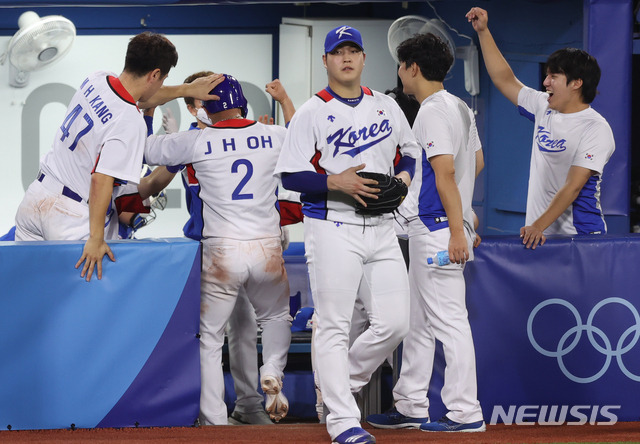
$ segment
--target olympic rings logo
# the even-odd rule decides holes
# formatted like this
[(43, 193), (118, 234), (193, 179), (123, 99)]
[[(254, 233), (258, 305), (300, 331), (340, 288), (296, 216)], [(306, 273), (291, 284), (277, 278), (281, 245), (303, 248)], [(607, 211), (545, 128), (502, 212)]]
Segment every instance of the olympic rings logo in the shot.
[[(564, 300), (555, 298), (547, 300), (539, 304), (532, 310), (527, 323), (527, 331), (528, 337), (534, 349), (545, 356), (556, 358), (560, 369), (567, 378), (578, 383), (589, 383), (598, 380), (608, 369), (614, 356), (619, 367), (626, 376), (633, 381), (640, 382), (640, 377), (629, 371), (622, 360), (622, 356), (632, 349), (640, 338), (640, 315), (634, 306), (629, 302), (621, 298), (611, 297), (596, 304), (589, 314), (586, 323), (582, 324), (582, 319), (576, 308), (570, 303)], [(536, 316), (542, 309), (551, 305), (559, 305), (567, 308), (575, 318), (576, 326), (569, 329), (562, 335), (555, 350), (548, 350), (540, 346), (533, 335), (533, 323)], [(577, 347), (583, 332), (586, 332), (589, 342), (595, 349), (606, 357), (604, 364), (598, 372), (589, 377), (580, 377), (573, 374), (566, 367), (563, 358)], [(635, 324), (625, 330), (621, 335), (614, 349), (610, 340), (602, 330), (593, 324), (594, 317), (600, 309), (609, 304), (619, 304), (627, 307), (633, 316)], [(632, 339), (625, 345), (625, 341), (633, 334)], [(567, 345), (572, 335), (574, 339)], [(596, 341), (596, 337), (601, 341)]]

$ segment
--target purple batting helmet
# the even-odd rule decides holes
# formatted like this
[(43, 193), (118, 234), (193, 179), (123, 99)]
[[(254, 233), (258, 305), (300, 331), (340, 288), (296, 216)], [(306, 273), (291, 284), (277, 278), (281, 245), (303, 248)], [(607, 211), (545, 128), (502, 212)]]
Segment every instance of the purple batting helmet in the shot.
[(246, 117), (248, 111), (246, 98), (244, 97), (240, 83), (237, 79), (230, 75), (224, 75), (225, 79), (213, 89), (210, 92), (210, 94), (219, 96), (221, 100), (215, 100), (203, 101), (203, 106), (209, 113), (213, 114), (230, 109), (239, 108), (242, 112), (242, 117)]

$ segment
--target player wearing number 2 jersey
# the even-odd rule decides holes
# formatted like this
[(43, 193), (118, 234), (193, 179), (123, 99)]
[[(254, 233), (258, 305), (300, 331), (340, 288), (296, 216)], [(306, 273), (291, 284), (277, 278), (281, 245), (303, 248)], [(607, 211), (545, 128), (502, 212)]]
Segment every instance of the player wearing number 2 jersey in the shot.
[(266, 410), (270, 412), (286, 411), (288, 404), (281, 394), (283, 376), (290, 340), (289, 287), (282, 254), (280, 222), (276, 192), (278, 181), (273, 174), (286, 131), (284, 127), (269, 125), (246, 119), (247, 105), (239, 83), (230, 75), (213, 91), (222, 98), (218, 101), (205, 101), (202, 119), (208, 126), (198, 131), (189, 131), (162, 136), (150, 136), (145, 151), (146, 162), (157, 165), (190, 164), (194, 175), (200, 185), (199, 196), (203, 204), (201, 299), (201, 378), (200, 421), (206, 425), (227, 425), (227, 408), (224, 402), (224, 383), (222, 367), (222, 351), (225, 327), (235, 305), (240, 291), (244, 290), (255, 310), (258, 323), (262, 330), (263, 365), (260, 369), (260, 379), (263, 391), (267, 394)]

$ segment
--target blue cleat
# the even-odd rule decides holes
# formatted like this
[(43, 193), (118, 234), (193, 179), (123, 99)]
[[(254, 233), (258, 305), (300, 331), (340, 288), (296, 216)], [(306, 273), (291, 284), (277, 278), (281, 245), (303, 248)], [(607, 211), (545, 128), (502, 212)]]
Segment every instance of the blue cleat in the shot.
[(375, 444), (376, 442), (375, 437), (363, 429), (359, 427), (353, 427), (343, 432), (339, 435), (333, 440), (333, 444)]
[(386, 429), (419, 428), (424, 423), (429, 423), (429, 417), (421, 418), (415, 418), (406, 416), (398, 412), (396, 408), (394, 407), (384, 413), (380, 414), (374, 414), (367, 416), (366, 421), (371, 425), (377, 428)]
[(420, 426), (420, 430), (430, 432), (483, 432), (487, 430), (483, 420), (471, 423), (459, 423), (451, 420), (445, 416), (436, 422), (431, 422), (425, 423)]

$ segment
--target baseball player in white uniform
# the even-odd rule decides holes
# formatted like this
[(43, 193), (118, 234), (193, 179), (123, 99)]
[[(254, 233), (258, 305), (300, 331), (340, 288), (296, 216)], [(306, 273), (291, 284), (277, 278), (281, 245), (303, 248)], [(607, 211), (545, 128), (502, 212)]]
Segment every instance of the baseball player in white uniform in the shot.
[[(362, 197), (374, 197), (377, 190), (375, 180), (361, 178), (355, 172), (362, 170), (388, 174), (394, 171), (394, 159), (401, 156), (394, 173), (406, 183), (410, 183), (419, 149), (404, 115), (393, 98), (361, 86), (360, 81), (365, 59), (361, 35), (356, 29), (342, 25), (326, 35), (323, 61), (327, 69), (329, 86), (307, 101), (293, 116), (276, 169), (285, 188), (301, 192), (305, 229), (305, 248), (311, 288), (318, 321), (314, 344), (323, 399), (330, 413), (327, 417), (327, 430), (335, 443), (374, 443), (376, 438), (360, 427), (360, 412), (352, 393), (358, 392), (369, 380), (371, 375), (401, 341), (408, 331), (408, 282), (405, 265), (394, 231), (392, 215), (364, 216), (355, 213), (355, 202), (364, 203)], [(363, 301), (370, 318), (370, 327), (348, 348), (350, 324), (358, 289), (362, 282), (371, 288), (370, 297)]]
[(525, 226), (519, 231), (526, 248), (535, 248), (538, 244), (543, 245), (548, 234), (606, 234), (606, 226), (600, 203), (600, 186), (604, 167), (615, 150), (615, 143), (611, 129), (606, 120), (588, 105), (594, 100), (600, 78), (600, 69), (594, 57), (579, 49), (567, 48), (556, 51), (547, 60), (547, 74), (543, 82), (546, 92), (539, 92), (525, 86), (518, 80), (499, 50), (488, 28), (488, 14), (484, 9), (474, 7), (466, 15), (478, 34), (486, 67), (494, 84), (526, 117), (535, 122), (530, 169)]
[(204, 102), (208, 127), (198, 131), (190, 131), (162, 136), (149, 136), (144, 156), (149, 164), (162, 165), (191, 164), (200, 185), (200, 196), (203, 202), (203, 254), (201, 282), (201, 369), (202, 383), (200, 407), (202, 425), (227, 424), (227, 408), (224, 402), (224, 384), (222, 366), (222, 351), (225, 327), (241, 287), (245, 290), (255, 310), (257, 319), (262, 331), (263, 365), (260, 369), (260, 383), (267, 396), (266, 411), (277, 413), (287, 406), (283, 405), (282, 380), (290, 343), (289, 286), (282, 254), (280, 222), (276, 192), (278, 181), (272, 174), (287, 130), (283, 127), (263, 124), (246, 119), (247, 104), (238, 81), (229, 75), (214, 91), (222, 100)]
[(16, 240), (87, 240), (76, 269), (84, 262), (81, 273), (89, 282), (95, 267), (99, 280), (102, 276), (102, 258), (106, 253), (112, 261), (116, 259), (104, 239), (117, 239), (118, 228), (117, 217), (112, 204), (113, 187), (128, 182), (139, 183), (146, 135), (146, 126), (136, 102), (150, 99), (160, 89), (170, 70), (177, 63), (177, 53), (174, 46), (166, 37), (148, 31), (132, 38), (128, 46), (124, 69), (120, 76), (107, 72), (96, 72), (86, 78), (70, 102), (66, 115), (54, 139), (53, 147), (42, 160), (37, 178), (29, 187), (16, 215)]
[[(229, 352), (229, 368), (233, 379), (236, 396), (235, 407), (228, 420), (234, 425), (249, 424), (260, 425), (273, 424), (270, 416), (265, 413), (262, 394), (257, 391), (259, 376), (257, 356), (257, 326), (254, 308), (249, 301), (245, 289), (241, 288), (234, 308), (228, 320), (226, 333), (227, 333)], [(189, 217), (183, 228), (184, 236), (198, 241), (202, 240), (203, 218), (203, 200), (200, 196), (200, 185), (192, 164), (187, 164), (182, 170), (182, 178)], [(282, 106), (286, 123), (290, 120), (295, 110), (292, 103), (280, 82), (276, 79), (265, 86), (266, 91)], [(197, 120), (189, 126), (189, 130), (197, 130), (207, 128), (207, 124), (199, 120), (199, 116), (204, 120), (209, 119), (203, 106), (203, 101), (190, 97), (184, 97), (188, 111)], [(167, 134), (177, 132), (177, 126), (171, 115), (163, 115), (163, 126)], [(193, 74), (186, 78), (184, 83), (191, 83), (200, 78), (213, 75), (212, 71), (202, 71)], [(278, 420), (287, 413), (288, 407), (279, 411), (271, 411), (272, 418)], [(282, 397), (280, 403), (287, 403), (286, 398)]]
[[(397, 50), (400, 67), (398, 73), (406, 93), (414, 96), (422, 103), (412, 129), (422, 149), (421, 178), (413, 181), (403, 213), (409, 218), (409, 232), (411, 307), (410, 331), (404, 341), (400, 377), (393, 391), (395, 406), (384, 414), (371, 415), (366, 419), (372, 425), (382, 428), (419, 428), (425, 431), (455, 431), (474, 432), (486, 430), (478, 400), (473, 341), (465, 304), (465, 282), (463, 272), (465, 262), (473, 259), (474, 230), (472, 200), (476, 171), (476, 152), (481, 149), (473, 113), (463, 101), (444, 90), (443, 81), (454, 59), (445, 42), (431, 34), (421, 34), (404, 41)], [(435, 353), (436, 339), (442, 342), (446, 361), (445, 376), (441, 396), (448, 413), (438, 421), (430, 422), (428, 393)], [(429, 264), (427, 260), (443, 250), (448, 252), (452, 264), (441, 266)]]

